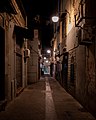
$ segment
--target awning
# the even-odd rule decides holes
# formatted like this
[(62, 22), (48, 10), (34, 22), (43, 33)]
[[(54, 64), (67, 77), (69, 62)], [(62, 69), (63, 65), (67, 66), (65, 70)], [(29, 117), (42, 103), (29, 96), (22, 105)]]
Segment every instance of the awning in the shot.
[(17, 14), (16, 10), (11, 0), (0, 0), (0, 12), (4, 12), (13, 14)]
[(24, 38), (29, 39), (31, 39), (32, 41), (33, 37), (33, 32), (27, 28), (15, 25), (14, 32), (15, 30), (16, 35), (17, 35)]

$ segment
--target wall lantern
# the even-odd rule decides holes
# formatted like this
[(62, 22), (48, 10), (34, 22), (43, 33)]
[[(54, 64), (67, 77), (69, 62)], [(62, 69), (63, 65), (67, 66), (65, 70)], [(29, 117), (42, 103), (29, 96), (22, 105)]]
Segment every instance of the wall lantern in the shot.
[(57, 16), (53, 16), (52, 19), (53, 22), (58, 22), (59, 21), (59, 17)]
[[(65, 12), (61, 11), (57, 12), (62, 15), (60, 16), (62, 17), (58, 16), (56, 15), (52, 17), (52, 21), (54, 22), (58, 22), (60, 20), (58, 19), (62, 19), (63, 16), (64, 18), (68, 12), (69, 16), (69, 23), (71, 23), (71, 17), (69, 12), (65, 9)], [(59, 18), (59, 17), (60, 17), (60, 18)]]
[(51, 51), (49, 50), (47, 50), (47, 53), (51, 53)]
[(44, 60), (46, 60), (46, 57), (44, 57)]

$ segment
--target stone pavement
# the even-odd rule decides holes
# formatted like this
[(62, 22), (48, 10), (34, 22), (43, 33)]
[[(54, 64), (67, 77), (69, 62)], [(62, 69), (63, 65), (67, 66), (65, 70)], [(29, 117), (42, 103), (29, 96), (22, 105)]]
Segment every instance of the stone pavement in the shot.
[(33, 84), (28, 86), (29, 87), (25, 88), (23, 92), (11, 102), (8, 104), (5, 110), (5, 111), (0, 112), (0, 120), (96, 120), (90, 113), (85, 110), (84, 110), (83, 106), (82, 106), (69, 94), (62, 88), (56, 80), (50, 77), (42, 77), (39, 82)]

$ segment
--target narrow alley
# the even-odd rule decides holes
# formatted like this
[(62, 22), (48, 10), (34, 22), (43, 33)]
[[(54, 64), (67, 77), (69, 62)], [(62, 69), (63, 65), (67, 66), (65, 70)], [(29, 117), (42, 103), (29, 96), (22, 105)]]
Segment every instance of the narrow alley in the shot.
[(25, 88), (23, 92), (12, 101), (6, 106), (5, 111), (1, 111), (0, 114), (0, 120), (96, 120), (87, 110), (83, 108), (83, 106), (78, 103), (71, 95), (66, 92), (64, 88), (62, 88), (60, 84), (52, 77), (44, 76), (46, 77), (41, 77), (41, 79), (37, 82), (34, 84), (29, 85), (27, 88)]

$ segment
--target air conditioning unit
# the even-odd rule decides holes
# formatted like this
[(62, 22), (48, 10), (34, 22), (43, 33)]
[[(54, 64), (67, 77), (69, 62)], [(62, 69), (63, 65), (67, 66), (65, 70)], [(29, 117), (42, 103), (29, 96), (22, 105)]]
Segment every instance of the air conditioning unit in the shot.
[(92, 44), (92, 39), (93, 37), (92, 33), (92, 29), (89, 27), (81, 27), (83, 28), (79, 28), (78, 33), (77, 31), (78, 43), (81, 45), (88, 45)]
[(30, 56), (30, 50), (29, 49), (25, 49), (24, 52), (24, 56), (25, 58), (29, 58)]

